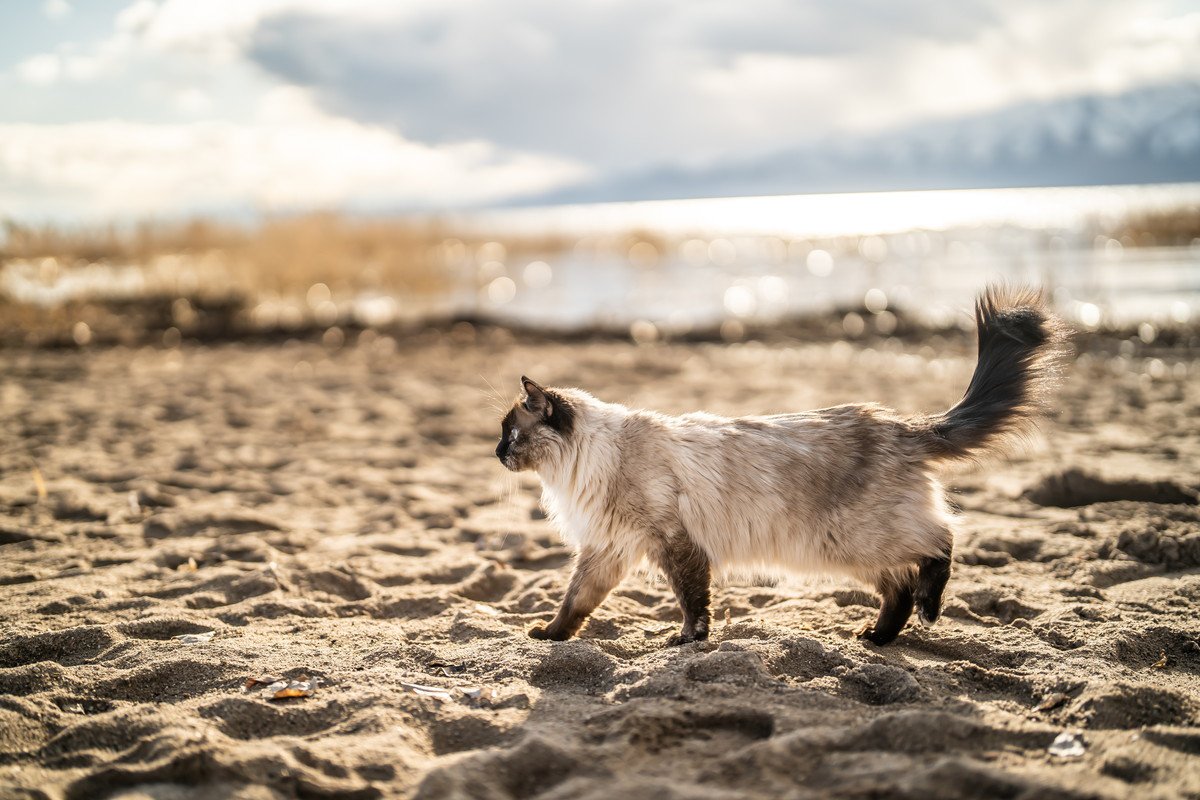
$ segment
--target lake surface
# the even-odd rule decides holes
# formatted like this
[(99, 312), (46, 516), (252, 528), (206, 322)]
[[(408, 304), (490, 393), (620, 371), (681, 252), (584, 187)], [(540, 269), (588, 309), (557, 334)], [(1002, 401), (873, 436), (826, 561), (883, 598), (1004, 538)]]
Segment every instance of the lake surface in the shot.
[[(997, 281), (1045, 286), (1059, 311), (1082, 327), (1145, 322), (1159, 324), (1200, 320), (1200, 239), (1155, 240), (1153, 225), (1123, 223), (1164, 214), (1187, 231), (1200, 232), (1200, 184), (1147, 186), (906, 192), (684, 200), (493, 210), (405, 219), (407, 226), (429, 224), (437, 281), (420, 291), (404, 284), (342, 297), (314, 279), (351, 287), (346, 279), (369, 268), (350, 257), (341, 262), (342, 275), (306, 277), (295, 297), (273, 293), (251, 298), (253, 325), (300, 324), (307, 318), (325, 327), (350, 321), (376, 327), (433, 316), (470, 315), (553, 329), (617, 328), (643, 339), (717, 325), (735, 335), (741, 326), (809, 313), (843, 309), (848, 335), (869, 325), (886, 334), (897, 310), (937, 323), (971, 323), (967, 312), (980, 288)], [(158, 257), (151, 264), (59, 263), (53, 258), (9, 262), (0, 269), (0, 293), (19, 302), (51, 307), (75, 300), (132, 298), (159, 293), (187, 295), (198, 287), (221, 287), (233, 268), (211, 253)]]
[(1200, 317), (1200, 239), (1184, 246), (1156, 246), (1145, 239), (1119, 241), (1109, 235), (1123, 220), (1157, 212), (1200, 216), (1200, 184), (1174, 185), (816, 195), (619, 203), (481, 212), (450, 217), (450, 223), (497, 237), (555, 237), (575, 244), (529, 257), (497, 259), (469, 253), (451, 265), (468, 284), (455, 304), (524, 324), (564, 327), (641, 325), (643, 332), (678, 330), (730, 320), (764, 321), (792, 314), (866, 305), (873, 311), (897, 307), (938, 321), (961, 315), (981, 286), (998, 280), (1047, 286), (1059, 310), (1084, 325), (1136, 321), (1181, 322)]

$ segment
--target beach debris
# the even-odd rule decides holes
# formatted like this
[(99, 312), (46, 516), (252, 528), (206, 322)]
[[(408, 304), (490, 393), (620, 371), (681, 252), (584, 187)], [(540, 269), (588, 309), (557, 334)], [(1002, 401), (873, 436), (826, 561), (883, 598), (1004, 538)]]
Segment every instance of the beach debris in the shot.
[(1065, 703), (1070, 699), (1068, 695), (1060, 692), (1047, 694), (1036, 707), (1036, 711), (1048, 711), (1059, 707)]
[(31, 474), (35, 489), (36, 494), (39, 502), (46, 502), (48, 491), (43, 476), (39, 468), (35, 466), (31, 470)]
[(466, 672), (466, 666), (462, 663), (448, 662), (436, 659), (427, 663), (427, 667), (431, 670), (439, 670), (445, 677), (452, 677)]
[(491, 707), (495, 704), (496, 694), (494, 689), (489, 687), (471, 686), (456, 687), (461, 696), (462, 701), (473, 706), (487, 706)]
[(402, 687), (411, 691), (420, 696), (431, 697), (447, 701), (454, 698), (450, 689), (443, 687), (437, 687), (405, 682), (401, 682)]
[(127, 502), (131, 513), (135, 515), (140, 514), (142, 510), (139, 501), (137, 491), (132, 490), (127, 493)]
[(407, 682), (401, 682), (401, 686), (419, 696), (434, 698), (443, 701), (459, 700), (473, 705), (482, 702), (489, 702), (493, 696), (493, 689), (473, 685), (452, 687), (433, 686)]
[(177, 572), (196, 572), (198, 569), (198, 564), (194, 557), (189, 557), (187, 561), (180, 564), (176, 569)]
[(662, 623), (658, 624), (645, 624), (637, 626), (645, 633), (647, 637), (658, 636), (668, 633), (673, 630), (675, 626), (669, 623)]
[(491, 606), (481, 603), (476, 603), (473, 608), (480, 613), (491, 616), (500, 616), (502, 612)]
[(723, 621), (724, 625), (728, 626), (731, 622), (731, 610), (728, 606), (724, 610)]
[(1165, 650), (1161, 650), (1158, 660), (1151, 665), (1152, 668), (1159, 669), (1165, 668), (1168, 664), (1168, 658)]
[(268, 686), (275, 683), (282, 682), (286, 682), (285, 678), (281, 676), (277, 676), (269, 674), (265, 674), (260, 676), (248, 678), (243, 684), (243, 689), (247, 691), (251, 690), (257, 686)]
[(277, 700), (313, 696), (323, 681), (318, 677), (304, 677), (296, 680), (280, 679), (271, 683), (260, 691), (260, 696), (269, 700)]
[(198, 633), (190, 633), (177, 635), (171, 638), (181, 643), (189, 645), (209, 642), (215, 636), (215, 631), (206, 631)]
[(1077, 758), (1084, 755), (1086, 747), (1081, 734), (1064, 731), (1056, 736), (1048, 748), (1049, 754), (1062, 758)]
[(277, 700), (301, 697), (308, 697), (314, 695), (319, 687), (325, 683), (324, 678), (302, 675), (295, 679), (291, 679), (269, 673), (266, 673), (246, 679), (243, 684), (243, 691), (249, 692), (256, 691), (264, 698), (270, 700)]

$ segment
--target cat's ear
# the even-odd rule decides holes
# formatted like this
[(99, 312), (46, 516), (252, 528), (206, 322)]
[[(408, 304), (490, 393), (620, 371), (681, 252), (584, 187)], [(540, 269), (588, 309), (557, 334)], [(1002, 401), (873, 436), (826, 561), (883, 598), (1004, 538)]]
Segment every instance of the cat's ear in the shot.
[(544, 388), (523, 375), (521, 379), (523, 389), (527, 395), (524, 405), (527, 410), (544, 418), (548, 418), (554, 410)]

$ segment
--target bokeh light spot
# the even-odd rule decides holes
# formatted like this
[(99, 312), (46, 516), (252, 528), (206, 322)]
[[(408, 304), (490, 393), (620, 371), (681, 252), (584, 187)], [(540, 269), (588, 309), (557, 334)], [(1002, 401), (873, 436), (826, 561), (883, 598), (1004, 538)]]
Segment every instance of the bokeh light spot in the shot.
[(806, 264), (807, 268), (812, 275), (819, 277), (827, 277), (832, 273), (834, 261), (832, 256), (828, 251), (821, 249), (814, 249), (806, 256)]
[(512, 279), (506, 276), (502, 276), (495, 279), (489, 283), (486, 291), (488, 299), (493, 305), (502, 305), (508, 303), (515, 297), (516, 291), (516, 284)]
[(553, 272), (549, 264), (543, 261), (532, 261), (524, 269), (522, 275), (525, 285), (531, 288), (538, 289), (546, 287), (551, 283), (553, 276)]

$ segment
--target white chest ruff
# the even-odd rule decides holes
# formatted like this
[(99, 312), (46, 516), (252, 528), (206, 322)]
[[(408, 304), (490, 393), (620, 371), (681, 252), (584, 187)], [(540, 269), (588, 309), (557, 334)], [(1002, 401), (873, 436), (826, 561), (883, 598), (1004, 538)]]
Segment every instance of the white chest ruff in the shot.
[(573, 498), (566, 493), (558, 492), (547, 484), (543, 484), (542, 504), (552, 524), (556, 527), (563, 542), (574, 549), (579, 549), (588, 541), (589, 535), (596, 530), (596, 520), (592, 519), (592, 515)]

